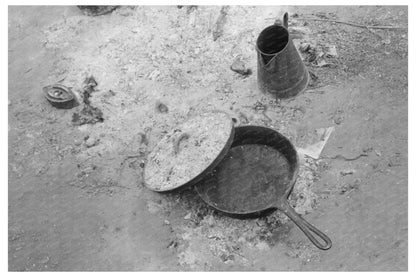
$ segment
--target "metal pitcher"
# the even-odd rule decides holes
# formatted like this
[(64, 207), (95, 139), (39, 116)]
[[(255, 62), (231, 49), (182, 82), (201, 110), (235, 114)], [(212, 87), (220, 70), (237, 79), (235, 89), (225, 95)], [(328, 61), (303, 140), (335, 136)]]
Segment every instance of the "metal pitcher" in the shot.
[(279, 98), (287, 98), (292, 97), (305, 90), (309, 81), (309, 73), (292, 41), (291, 37), (288, 31), (288, 12), (283, 15), (283, 25), (274, 24), (264, 29), (260, 34), (257, 40), (256, 48), (258, 59), (258, 84), (261, 91), (265, 93), (269, 93)]

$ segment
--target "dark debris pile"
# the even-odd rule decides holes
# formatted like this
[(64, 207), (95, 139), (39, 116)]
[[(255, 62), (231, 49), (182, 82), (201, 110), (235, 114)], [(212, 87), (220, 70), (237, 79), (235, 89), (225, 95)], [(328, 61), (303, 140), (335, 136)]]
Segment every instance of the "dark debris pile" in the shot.
[(84, 105), (83, 109), (78, 113), (74, 113), (72, 119), (73, 124), (78, 126), (86, 124), (94, 124), (98, 122), (103, 122), (104, 120), (102, 111), (99, 108), (91, 106), (90, 100), (89, 99), (94, 91), (97, 83), (93, 76), (85, 78), (84, 83), (83, 90), (81, 91), (81, 95)]

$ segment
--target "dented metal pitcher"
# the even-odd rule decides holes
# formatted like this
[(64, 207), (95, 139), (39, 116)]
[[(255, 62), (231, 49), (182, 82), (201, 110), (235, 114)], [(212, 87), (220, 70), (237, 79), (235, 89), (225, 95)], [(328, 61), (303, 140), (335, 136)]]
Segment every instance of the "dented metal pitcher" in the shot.
[(258, 62), (258, 83), (259, 87), (262, 92), (271, 94), (279, 98), (287, 98), (295, 96), (305, 90), (308, 85), (309, 79), (309, 74), (307, 69), (303, 62), (299, 53), (294, 45), (288, 30), (288, 13), (285, 13), (283, 19), (283, 25), (274, 24), (264, 29), (260, 34), (257, 40), (256, 47)]

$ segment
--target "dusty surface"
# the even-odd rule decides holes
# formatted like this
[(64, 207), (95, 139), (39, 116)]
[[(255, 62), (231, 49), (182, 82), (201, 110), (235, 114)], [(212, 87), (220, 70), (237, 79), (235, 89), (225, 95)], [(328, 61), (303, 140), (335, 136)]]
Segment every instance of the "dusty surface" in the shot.
[[(9, 7), (9, 16), (9, 270), (330, 270), (407, 270), (408, 241), (407, 216), (408, 149), (407, 130), (407, 30), (371, 30), (343, 25), (299, 19), (307, 17), (352, 21), (368, 25), (407, 25), (407, 7), (230, 7), (222, 17), (223, 30), (215, 24), (222, 8), (213, 6), (189, 9), (173, 7), (122, 7), (107, 15), (88, 17), (75, 7)], [(160, 195), (143, 187), (142, 176), (147, 154), (167, 131), (190, 115), (210, 110), (223, 110), (238, 118), (238, 124), (252, 124), (272, 127), (289, 137), (295, 145), (305, 144), (318, 128), (336, 126), (319, 160), (304, 157), (290, 202), (300, 214), (331, 237), (334, 245), (329, 251), (321, 251), (314, 247), (294, 224), (278, 211), (259, 219), (238, 220), (216, 213), (200, 200), (193, 189)], [(283, 10), (298, 14), (298, 18), (289, 18), (290, 29), (309, 69), (315, 76), (309, 90), (291, 100), (277, 101), (259, 92), (256, 83), (256, 64), (255, 41), (260, 31), (282, 15)], [(84, 78), (92, 74), (99, 83), (90, 100), (92, 105), (101, 109), (105, 121), (75, 127), (71, 121), (73, 113), (81, 111), (82, 105), (70, 110), (58, 110), (51, 106), (42, 95), (42, 87), (59, 81), (79, 94)], [(242, 76), (230, 70), (230, 65), (237, 59), (243, 61), (254, 74)], [(167, 106), (161, 113), (160, 102)], [(305, 43), (314, 45), (306, 51)]]

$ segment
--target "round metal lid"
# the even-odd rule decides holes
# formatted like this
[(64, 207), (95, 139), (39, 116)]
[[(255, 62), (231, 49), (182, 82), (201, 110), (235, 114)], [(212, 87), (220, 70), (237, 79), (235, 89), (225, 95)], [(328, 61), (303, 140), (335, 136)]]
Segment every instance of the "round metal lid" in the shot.
[(77, 103), (76, 104), (75, 96), (71, 89), (63, 85), (59, 84), (55, 84), (53, 85), (47, 86), (43, 88), (44, 93), (47, 100), (54, 106), (58, 108), (70, 108), (74, 107)]
[(210, 112), (192, 118), (181, 124), (172, 130), (163, 137), (154, 148), (148, 157), (145, 169), (145, 184), (149, 189), (160, 192), (172, 190), (185, 185), (195, 184), (199, 181), (208, 173), (217, 166), (227, 153), (231, 145), (234, 134), (234, 126), (231, 117), (224, 112)]

